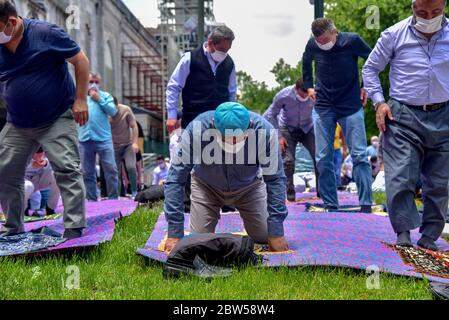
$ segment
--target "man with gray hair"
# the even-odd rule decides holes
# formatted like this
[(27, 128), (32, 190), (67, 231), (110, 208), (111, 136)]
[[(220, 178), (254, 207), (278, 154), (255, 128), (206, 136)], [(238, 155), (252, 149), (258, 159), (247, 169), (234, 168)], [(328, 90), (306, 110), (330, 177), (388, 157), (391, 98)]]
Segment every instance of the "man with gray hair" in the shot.
[[(384, 31), (363, 69), (363, 76), (366, 88), (375, 105), (377, 126), (383, 132), (382, 145), (385, 168), (387, 199), (390, 219), (394, 230), (397, 234), (397, 245), (412, 246), (410, 231), (419, 227), (422, 236), (417, 245), (432, 250), (438, 250), (435, 242), (440, 236), (444, 228), (448, 205), (449, 153), (449, 24), (444, 14), (446, 0), (412, 0), (413, 15)], [(385, 100), (379, 75), (390, 63), (390, 101)], [(414, 199), (416, 184), (420, 176), (422, 181), (424, 212), (421, 220)]]
[(174, 131), (177, 123), (177, 115), (180, 95), (182, 94), (182, 127), (185, 129), (192, 120), (202, 113), (215, 110), (221, 103), (232, 101), (236, 101), (237, 85), (235, 64), (228, 53), (235, 38), (233, 31), (224, 25), (218, 27), (211, 32), (206, 43), (202, 44), (199, 48), (191, 52), (184, 54), (169, 81), (167, 88), (167, 98), (166, 102), (168, 115), (167, 125), (167, 129), (170, 133)]
[[(367, 96), (365, 90), (360, 88), (358, 58), (368, 59), (371, 49), (357, 33), (338, 32), (332, 20), (321, 18), (314, 21), (312, 25), (313, 36), (308, 43), (303, 58), (303, 75), (305, 88), (308, 89), (309, 97), (316, 101), (312, 116), (314, 124), (316, 147), (316, 161), (319, 174), (318, 184), (320, 189), (320, 193), (327, 210), (332, 211), (338, 209), (338, 202), (336, 181), (333, 158), (334, 154), (334, 139), (337, 122), (341, 125), (353, 162), (353, 174), (357, 187), (362, 212), (370, 213), (372, 201), (371, 182), (371, 169), (366, 152), (367, 146), (363, 107), (367, 101)], [(314, 84), (314, 78), (312, 64), (315, 60), (316, 86)]]
[[(168, 111), (167, 129), (170, 134), (176, 129), (179, 101), (182, 93), (182, 116), (181, 125), (184, 130), (197, 116), (208, 111), (214, 111), (221, 104), (227, 102), (235, 102), (237, 94), (237, 84), (236, 69), (233, 60), (228, 54), (235, 38), (233, 31), (229, 28), (223, 25), (214, 29), (209, 36), (207, 41), (194, 51), (184, 54), (170, 79), (167, 88), (166, 99), (167, 113)], [(190, 183), (187, 182), (185, 196), (188, 210), (190, 201)]]

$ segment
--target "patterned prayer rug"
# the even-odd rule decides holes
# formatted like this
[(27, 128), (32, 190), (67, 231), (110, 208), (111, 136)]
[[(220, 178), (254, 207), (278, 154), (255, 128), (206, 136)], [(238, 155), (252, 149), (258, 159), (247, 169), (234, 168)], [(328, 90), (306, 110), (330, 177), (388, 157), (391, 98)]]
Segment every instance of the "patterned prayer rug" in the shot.
[[(25, 216), (24, 221), (26, 223), (41, 221), (45, 221), (56, 220), (60, 219), (62, 216), (62, 214), (54, 214), (52, 215), (32, 216)], [(6, 218), (5, 214), (1, 213), (0, 214), (0, 223), (4, 223), (6, 222)]]
[[(264, 266), (268, 267), (285, 266), (302, 266), (306, 265), (321, 266), (333, 266), (366, 270), (378, 270), (382, 272), (411, 277), (422, 278), (422, 273), (414, 269), (414, 267), (404, 262), (398, 253), (387, 247), (384, 243), (394, 243), (396, 238), (388, 218), (374, 215), (359, 213), (309, 213), (301, 212), (297, 205), (289, 205), (289, 215), (284, 224), (286, 238), (289, 242), (290, 251), (278, 254), (267, 253), (263, 247), (259, 252), (264, 255)], [(166, 254), (158, 249), (167, 234), (167, 225), (164, 215), (161, 215), (150, 238), (144, 248), (137, 250), (138, 254), (158, 261), (165, 262), (167, 258)], [(245, 233), (242, 220), (238, 214), (222, 215), (216, 230), (221, 233)], [(449, 283), (449, 279), (425, 274), (423, 275), (431, 280)], [(441, 238), (437, 243), (441, 250), (449, 250), (449, 244)], [(420, 235), (414, 230), (411, 235), (415, 244)], [(189, 229), (189, 215), (185, 215), (185, 230)]]
[[(116, 221), (133, 213), (137, 207), (137, 203), (129, 199), (121, 199), (119, 200), (109, 200), (90, 203), (86, 203), (87, 228), (83, 232), (83, 236), (77, 239), (69, 240), (55, 246), (49, 246), (45, 248), (41, 248), (38, 252), (39, 254), (65, 250), (71, 250), (81, 248), (97, 246), (102, 243), (112, 240), (115, 230)], [(33, 222), (29, 222), (24, 226), (27, 232), (39, 229), (43, 227), (47, 227), (58, 233), (63, 234), (64, 230), (64, 226), (62, 217), (56, 220), (44, 220)], [(25, 252), (23, 254), (36, 253), (34, 249), (32, 252)], [(57, 210), (63, 210), (62, 207)]]
[(413, 266), (416, 271), (422, 273), (437, 277), (449, 279), (449, 251), (445, 252), (437, 252), (420, 248), (412, 248), (399, 246), (395, 246), (387, 244), (386, 245), (390, 248), (396, 251), (401, 257), (405, 263)]

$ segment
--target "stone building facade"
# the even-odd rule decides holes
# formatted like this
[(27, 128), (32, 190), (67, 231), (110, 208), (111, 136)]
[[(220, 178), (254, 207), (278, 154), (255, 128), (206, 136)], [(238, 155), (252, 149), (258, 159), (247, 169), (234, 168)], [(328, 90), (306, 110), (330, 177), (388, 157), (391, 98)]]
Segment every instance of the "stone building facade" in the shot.
[(45, 20), (56, 24), (66, 29), (87, 55), (91, 64), (91, 69), (101, 74), (103, 78), (103, 88), (117, 97), (120, 101), (133, 107), (147, 139), (162, 140), (163, 136), (162, 122), (163, 118), (164, 102), (163, 93), (165, 86), (164, 64), (160, 46), (155, 39), (126, 6), (121, 0), (11, 0), (17, 8), (19, 14), (23, 17)]

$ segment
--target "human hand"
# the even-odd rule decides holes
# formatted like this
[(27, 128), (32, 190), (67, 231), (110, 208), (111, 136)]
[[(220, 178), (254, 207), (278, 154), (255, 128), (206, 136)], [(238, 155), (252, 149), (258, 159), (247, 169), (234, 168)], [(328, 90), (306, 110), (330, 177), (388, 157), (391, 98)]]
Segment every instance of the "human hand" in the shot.
[(101, 99), (101, 98), (99, 94), (96, 90), (91, 90), (93, 89), (89, 90), (89, 95), (94, 101), (98, 103)]
[(279, 237), (275, 238), (271, 237), (268, 239), (269, 249), (272, 252), (284, 252), (289, 250), (289, 248), (287, 240), (286, 241), (285, 237)]
[(381, 132), (385, 132), (386, 130), (386, 122), (385, 120), (387, 116), (391, 121), (395, 121), (390, 107), (387, 103), (383, 103), (378, 106), (376, 113), (376, 122), (378, 127)]
[(315, 102), (316, 100), (316, 93), (315, 89), (311, 88), (307, 90), (309, 98), (313, 101)]
[(279, 140), (279, 145), (282, 153), (284, 154), (286, 152), (288, 145), (286, 138), (282, 137), (280, 137)]
[(365, 107), (367, 105), (368, 99), (368, 95), (367, 91), (363, 88), (361, 88), (361, 94), (360, 98), (362, 102), (363, 107)]
[(179, 241), (181, 239), (175, 238), (168, 238), (166, 241), (164, 250), (167, 255), (171, 253), (171, 252)]
[(136, 154), (138, 153), (140, 149), (138, 145), (139, 144), (133, 143), (132, 145), (132, 149), (135, 154)]
[(175, 131), (176, 127), (177, 121), (176, 119), (169, 119), (166, 121), (166, 125), (168, 133), (170, 134)]
[(74, 103), (73, 107), (72, 108), (72, 113), (75, 120), (80, 126), (83, 126), (88, 122), (89, 118), (87, 101), (85, 100), (77, 99)]

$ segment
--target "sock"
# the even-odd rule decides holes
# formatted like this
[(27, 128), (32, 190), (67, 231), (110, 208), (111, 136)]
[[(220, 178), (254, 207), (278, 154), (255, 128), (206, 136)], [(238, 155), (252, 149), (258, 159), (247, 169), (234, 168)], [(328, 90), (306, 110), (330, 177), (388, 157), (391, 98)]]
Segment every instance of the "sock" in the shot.
[(434, 240), (431, 238), (425, 235), (422, 235), (421, 239), (419, 240), (417, 244), (421, 247), (427, 249), (434, 251), (438, 251), (438, 248)]
[(361, 211), (362, 213), (366, 213), (368, 214), (372, 213), (372, 206), (370, 205), (362, 205), (361, 207)]
[(46, 214), (49, 215), (54, 215), (56, 212), (52, 209), (48, 207), (48, 204), (46, 207)]
[(397, 236), (397, 241), (396, 245), (399, 246), (409, 247), (413, 247), (412, 241), (411, 240), (410, 231), (403, 231), (405, 232), (398, 233)]

